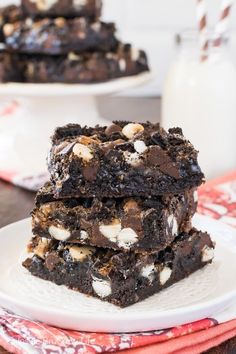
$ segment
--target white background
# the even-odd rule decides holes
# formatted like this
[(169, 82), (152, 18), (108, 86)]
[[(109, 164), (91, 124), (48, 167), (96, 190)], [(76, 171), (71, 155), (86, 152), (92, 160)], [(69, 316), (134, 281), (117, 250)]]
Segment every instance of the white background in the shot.
[[(162, 83), (169, 65), (176, 55), (174, 42), (175, 34), (185, 28), (196, 28), (195, 9), (196, 0), (108, 0), (104, 0), (103, 18), (107, 20), (115, 21), (119, 31), (119, 35), (123, 41), (134, 43), (138, 47), (143, 48), (148, 52), (150, 64), (155, 76), (154, 82), (143, 90), (142, 93), (157, 95), (161, 93)], [(220, 0), (207, 0), (209, 16), (209, 22), (212, 26), (216, 21), (219, 14)], [(236, 32), (232, 31), (232, 42), (233, 54), (236, 63)], [(236, 4), (232, 11), (231, 22), (231, 28), (236, 22)], [(14, 2), (7, 0), (0, 0), (0, 6)]]

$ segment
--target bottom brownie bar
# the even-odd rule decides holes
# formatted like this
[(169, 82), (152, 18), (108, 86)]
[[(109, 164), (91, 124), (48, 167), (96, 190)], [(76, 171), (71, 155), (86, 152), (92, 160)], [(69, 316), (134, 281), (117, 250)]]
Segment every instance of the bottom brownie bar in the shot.
[(188, 233), (181, 233), (170, 246), (159, 252), (127, 253), (106, 249), (84, 246), (77, 246), (39, 237), (33, 238), (29, 246), (29, 251), (34, 253), (32, 258), (28, 258), (23, 262), (23, 266), (29, 270), (32, 274), (43, 279), (51, 281), (59, 285), (65, 285), (74, 290), (97, 297), (101, 299), (112, 303), (121, 307), (125, 307), (140, 301), (152, 295), (184, 278), (212, 261), (214, 246), (208, 234), (193, 229)]
[(52, 82), (63, 83), (96, 83), (103, 82), (121, 77), (132, 76), (149, 70), (145, 51), (133, 49), (128, 43), (124, 45), (120, 44), (119, 49), (115, 52), (106, 53), (106, 54), (98, 52), (92, 53), (85, 53), (82, 55), (78, 55), (71, 52), (66, 56), (33, 56), (25, 56), (24, 60), (25, 68), (25, 81), (29, 83), (48, 83)]
[(99, 52), (89, 53), (85, 53), (78, 55), (71, 52), (67, 55), (52, 56), (40, 55), (27, 55), (11, 53), (6, 52), (3, 45), (0, 49), (0, 82), (12, 82), (39, 83), (63, 83), (74, 84), (76, 83), (85, 84), (105, 82), (114, 79), (136, 75), (149, 70), (147, 59), (145, 52), (141, 50), (137, 50), (133, 48), (128, 44), (120, 44), (116, 52), (103, 53)]

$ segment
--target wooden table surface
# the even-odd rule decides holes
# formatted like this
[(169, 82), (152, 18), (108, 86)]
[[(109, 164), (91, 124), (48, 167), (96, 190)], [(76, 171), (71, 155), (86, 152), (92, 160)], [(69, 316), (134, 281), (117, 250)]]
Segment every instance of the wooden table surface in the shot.
[[(103, 116), (112, 117), (115, 119), (119, 119), (148, 120), (157, 120), (160, 116), (160, 101), (157, 99), (131, 98), (124, 98), (118, 97), (107, 100), (105, 106), (103, 100), (99, 103)], [(13, 186), (0, 180), (0, 228), (8, 224), (29, 216), (33, 206), (35, 194)], [(207, 352), (209, 354), (218, 354), (222, 353), (227, 354), (236, 354), (236, 338), (234, 338)], [(0, 354), (7, 353), (4, 349), (0, 347)]]

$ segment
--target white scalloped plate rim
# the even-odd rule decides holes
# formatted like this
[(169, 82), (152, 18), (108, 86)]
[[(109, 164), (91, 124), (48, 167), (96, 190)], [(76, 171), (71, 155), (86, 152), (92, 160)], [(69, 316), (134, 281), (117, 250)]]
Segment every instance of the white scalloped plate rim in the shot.
[[(27, 303), (27, 301), (20, 300), (13, 296), (8, 294), (2, 285), (0, 285), (0, 304), (6, 308), (14, 312), (31, 319), (41, 321), (55, 326), (78, 330), (104, 332), (131, 332), (155, 330), (179, 325), (190, 322), (196, 321), (206, 317), (213, 317), (218, 312), (223, 310), (232, 304), (236, 298), (236, 281), (231, 291), (224, 293), (220, 296), (208, 301), (202, 301), (199, 303), (174, 309), (161, 311), (155, 311), (152, 307), (147, 311), (130, 312), (126, 309), (122, 309), (121, 312), (104, 312), (100, 309), (94, 313), (75, 313), (72, 308), (70, 311), (58, 308), (54, 308), (44, 305)], [(195, 224), (205, 230), (213, 232), (213, 238), (217, 240), (217, 246), (218, 248), (227, 250), (228, 254), (235, 257), (234, 265), (236, 274), (236, 231), (234, 228), (217, 221), (201, 215), (196, 215), (195, 220)], [(22, 233), (30, 235), (30, 219), (25, 219), (18, 222), (6, 226), (0, 230), (0, 238), (9, 235), (6, 239), (4, 249), (11, 247), (9, 237), (13, 234), (23, 238), (25, 243), (26, 238)], [(23, 250), (24, 244), (20, 249), (14, 251), (19, 255)], [(0, 260), (2, 257), (1, 252), (4, 253), (3, 248), (0, 251)], [(102, 307), (103, 302), (98, 300)], [(0, 274), (0, 283), (2, 283)]]
[(153, 79), (153, 74), (150, 72), (144, 72), (137, 75), (120, 78), (101, 83), (87, 84), (46, 83), (4, 83), (0, 84), (0, 96), (9, 95), (13, 95), (35, 97), (48, 97), (78, 95), (101, 95), (115, 93), (120, 91), (138, 86), (148, 82)]

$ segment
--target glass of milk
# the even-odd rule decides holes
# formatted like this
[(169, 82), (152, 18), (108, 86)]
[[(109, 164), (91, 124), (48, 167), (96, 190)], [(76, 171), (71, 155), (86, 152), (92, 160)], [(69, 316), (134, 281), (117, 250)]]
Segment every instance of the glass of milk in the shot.
[(207, 59), (203, 61), (200, 60), (201, 55), (199, 47), (198, 34), (193, 31), (185, 31), (179, 36), (178, 47), (178, 53), (177, 57), (169, 69), (164, 85), (162, 105), (162, 125), (166, 128), (180, 126), (183, 130), (184, 135), (190, 140), (199, 151), (199, 162), (207, 178), (215, 177), (224, 173), (232, 169), (236, 168), (236, 70), (229, 52), (228, 42), (225, 38), (221, 47), (214, 47), (213, 42), (213, 36), (209, 34), (209, 48), (207, 52)]

